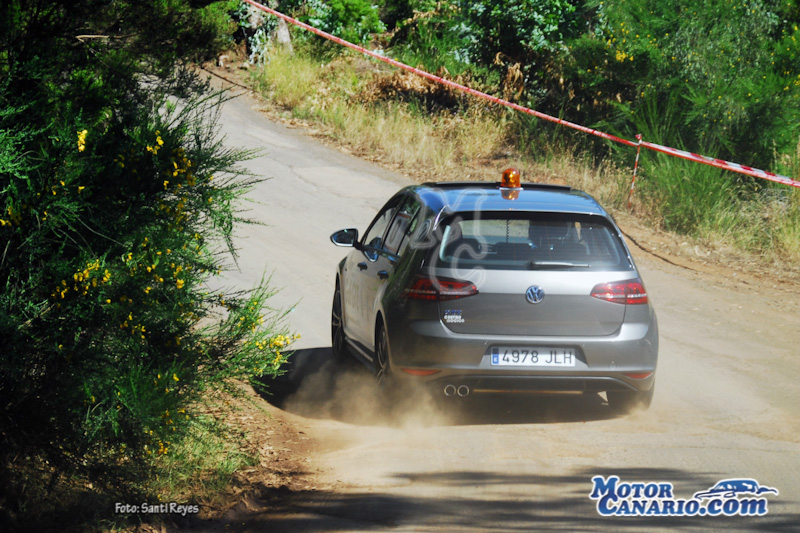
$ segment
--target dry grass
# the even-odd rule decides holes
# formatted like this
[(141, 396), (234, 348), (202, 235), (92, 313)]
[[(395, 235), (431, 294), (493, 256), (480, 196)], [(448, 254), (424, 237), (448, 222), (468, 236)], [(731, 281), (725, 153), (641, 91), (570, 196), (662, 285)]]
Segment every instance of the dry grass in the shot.
[[(366, 91), (373, 89), (368, 85), (377, 72), (362, 72), (358, 77), (352, 66), (340, 61), (322, 68), (320, 64), (299, 54), (291, 56), (276, 48), (266, 65), (252, 74), (256, 89), (269, 96), (275, 103), (289, 109), (296, 118), (311, 119), (324, 126), (328, 135), (357, 152), (379, 153), (385, 162), (413, 173), (436, 174), (438, 179), (459, 179), (459, 171), (477, 159), (494, 158), (507, 151), (508, 124), (496, 110), (472, 110), (465, 115), (442, 110), (432, 116), (421, 112), (412, 104), (378, 100), (365, 104), (363, 100), (376, 100), (366, 96)], [(363, 90), (365, 98), (359, 97)]]

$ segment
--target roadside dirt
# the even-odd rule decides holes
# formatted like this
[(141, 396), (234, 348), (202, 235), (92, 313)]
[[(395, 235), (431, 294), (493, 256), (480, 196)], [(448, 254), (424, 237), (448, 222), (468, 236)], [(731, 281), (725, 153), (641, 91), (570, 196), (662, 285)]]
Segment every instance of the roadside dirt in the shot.
[[(800, 269), (761, 264), (757, 258), (706, 248), (675, 235), (652, 230), (624, 212), (615, 214), (658, 302), (662, 333), (661, 384), (651, 411), (618, 418), (611, 415), (602, 397), (492, 399), (452, 405), (417, 395), (390, 407), (379, 401), (369, 373), (358, 365), (331, 363), (329, 345), (321, 341), (298, 349), (285, 376), (269, 384), (271, 396), (248, 392), (252, 401), (228, 422), (243, 430), (261, 462), (236, 474), (223, 503), (204, 507), (201, 514), (184, 523), (167, 523), (161, 530), (222, 532), (233, 531), (496, 529), (554, 528), (593, 529), (592, 508), (585, 515), (572, 510), (588, 503), (582, 484), (595, 473), (672, 481), (679, 490), (701, 490), (726, 475), (749, 475), (767, 483), (785, 483), (781, 490), (795, 503), (800, 496), (797, 486), (785, 486), (800, 470), (795, 459), (800, 431), (795, 354), (800, 332)], [(330, 140), (261, 101), (258, 108), (270, 118), (330, 144)], [(775, 506), (773, 528), (790, 527), (796, 508)], [(661, 526), (654, 521), (630, 523), (607, 521), (602, 526), (647, 528)], [(236, 71), (207, 67), (216, 74), (243, 85)], [(714, 522), (713, 527), (754, 528), (753, 523)], [(707, 530), (711, 523), (687, 520), (682, 525)], [(316, 339), (327, 335), (324, 322)], [(328, 293), (319, 300), (328, 306)], [(747, 471), (734, 470), (745, 463)]]

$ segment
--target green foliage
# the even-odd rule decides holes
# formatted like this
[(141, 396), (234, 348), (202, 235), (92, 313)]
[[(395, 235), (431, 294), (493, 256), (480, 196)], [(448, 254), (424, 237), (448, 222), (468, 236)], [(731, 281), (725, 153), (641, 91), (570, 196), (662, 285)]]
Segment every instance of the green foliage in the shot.
[(459, 7), (451, 2), (417, 1), (412, 4), (415, 11), (414, 16), (399, 22), (391, 42), (392, 46), (392, 55), (402, 62), (421, 67), (430, 72), (437, 72), (443, 67), (452, 75), (458, 75), (468, 72), (475, 74), (478, 70), (472, 63), (469, 49), (471, 42), (461, 18)]
[(238, 26), (231, 16), (234, 11), (243, 3), (239, 0), (226, 0), (214, 2), (200, 9), (198, 15), (205, 25), (209, 28), (210, 34), (209, 41), (205, 44), (209, 52), (215, 52), (231, 46), (233, 42), (233, 38)]
[(508, 66), (515, 64), (530, 82), (535, 79), (529, 74), (534, 71), (544, 53), (549, 53), (561, 46), (565, 38), (579, 31), (581, 10), (572, 2), (565, 0), (550, 0), (546, 2), (526, 0), (504, 0), (500, 2), (485, 0), (436, 1), (430, 0), (417, 0), (406, 2), (386, 2), (384, 8), (387, 12), (406, 13), (413, 9), (413, 16), (399, 22), (393, 40), (393, 54), (402, 59), (435, 71), (444, 66), (453, 75), (469, 72), (485, 83), (497, 86), (504, 75)]
[[(629, 137), (636, 133), (633, 127), (641, 113), (648, 113), (648, 102), (657, 101), (669, 107), (674, 117), (665, 116), (666, 107), (661, 110), (663, 120), (677, 124), (681, 141), (692, 150), (711, 149), (712, 155), (761, 167), (769, 167), (776, 163), (774, 154), (792, 152), (800, 132), (800, 42), (798, 32), (799, 13), (797, 2), (759, 2), (724, 0), (701, 3), (676, 0), (657, 2), (642, 0), (612, 0), (597, 4), (592, 31), (569, 43), (567, 48), (555, 54), (547, 71), (550, 78), (548, 97), (542, 104), (566, 110), (568, 118), (586, 123), (605, 123)], [(679, 139), (645, 138), (652, 141), (675, 145)], [(553, 80), (565, 80), (555, 87)]]
[(476, 62), (491, 64), (499, 54), (504, 54), (514, 62), (531, 63), (539, 52), (554, 50), (567, 37), (578, 29), (575, 3), (568, 0), (459, 0), (458, 4), (466, 25), (471, 43), (471, 54)]
[[(302, 21), (323, 31), (357, 44), (368, 43), (374, 34), (383, 32), (386, 28), (379, 16), (378, 7), (367, 0), (288, 0), (281, 3), (281, 9), (285, 12), (291, 12)], [(301, 38), (311, 38), (313, 42), (323, 44), (318, 37), (303, 33)]]
[(199, 42), (209, 51), (223, 19), (186, 1), (62, 3), (43, 1), (3, 4), (0, 67), (7, 74), (0, 88), (0, 281), (0, 429), (3, 484), (0, 502), (23, 500), (30, 481), (17, 476), (32, 464), (46, 465), (52, 474), (78, 475), (102, 489), (133, 490), (152, 475), (154, 465), (172, 449), (183, 449), (186, 438), (195, 438), (203, 403), (222, 394), (236, 393), (240, 380), (279, 374), (291, 338), (281, 333), (280, 316), (268, 306), (269, 290), (263, 282), (250, 292), (211, 291), (207, 283), (235, 258), (231, 237), (234, 226), (242, 221), (236, 204), (256, 182), (235, 165), (250, 154), (226, 148), (216, 136), (216, 111), (224, 98), (198, 81), (180, 62), (203, 56), (192, 47)]

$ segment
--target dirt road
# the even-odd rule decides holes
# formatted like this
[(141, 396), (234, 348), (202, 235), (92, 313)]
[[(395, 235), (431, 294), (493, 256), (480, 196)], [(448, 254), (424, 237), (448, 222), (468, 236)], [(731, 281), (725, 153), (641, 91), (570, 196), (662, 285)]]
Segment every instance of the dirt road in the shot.
[[(363, 230), (381, 204), (409, 180), (320, 144), (302, 132), (272, 122), (253, 109), (254, 103), (244, 96), (226, 104), (222, 126), (231, 145), (264, 149), (264, 155), (247, 164), (256, 173), (268, 179), (252, 192), (252, 216), (267, 225), (247, 227), (239, 238), (241, 271), (228, 277), (230, 283), (249, 288), (266, 272), (279, 292), (272, 304), (289, 309), (287, 324), (302, 336), (293, 359), (293, 373), (275, 384), (265, 409), (273, 415), (253, 424), (278, 462), (264, 464), (263, 469), (281, 473), (289, 489), (280, 492), (264, 485), (219, 520), (193, 524), (193, 529), (212, 531), (338, 531), (373, 530), (428, 531), (666, 529), (800, 530), (800, 294), (796, 285), (756, 278), (722, 268), (691, 269), (672, 264), (631, 246), (658, 314), (661, 336), (658, 386), (651, 410), (614, 418), (601, 398), (516, 396), (442, 404), (417, 396), (389, 408), (380, 406), (370, 374), (357, 365), (340, 368), (329, 363), (331, 301), (335, 265), (346, 253), (327, 239), (334, 230), (351, 226)], [(726, 478), (751, 478), (781, 493), (769, 496), (766, 517), (601, 517), (590, 495), (594, 475), (619, 476), (621, 481), (672, 483), (675, 499), (686, 499)], [(635, 224), (622, 221), (624, 231), (636, 232)], [(646, 247), (647, 237), (636, 234), (635, 239)]]

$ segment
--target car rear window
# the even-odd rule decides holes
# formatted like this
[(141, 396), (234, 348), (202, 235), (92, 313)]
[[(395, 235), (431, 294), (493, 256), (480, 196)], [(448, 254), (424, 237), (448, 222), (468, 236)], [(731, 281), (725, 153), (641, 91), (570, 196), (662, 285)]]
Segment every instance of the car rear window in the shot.
[(633, 269), (625, 249), (611, 224), (603, 217), (590, 215), (551, 213), (534, 213), (505, 212), (501, 213), (474, 213), (451, 216), (441, 224), (439, 233), (441, 240), (431, 260), (436, 266), (456, 268), (481, 268), (501, 270), (545, 270), (621, 271)]

